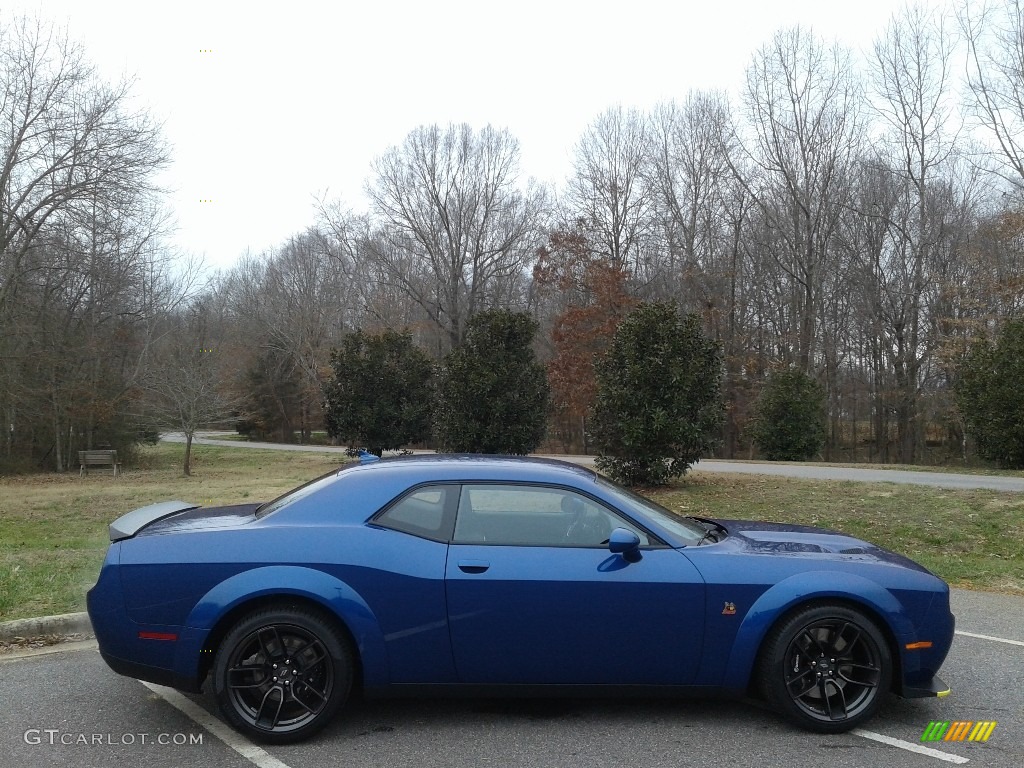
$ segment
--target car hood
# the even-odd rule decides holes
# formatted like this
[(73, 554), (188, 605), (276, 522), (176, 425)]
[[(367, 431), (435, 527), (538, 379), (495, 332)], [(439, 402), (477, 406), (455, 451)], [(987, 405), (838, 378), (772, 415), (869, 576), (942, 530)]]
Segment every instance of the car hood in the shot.
[(709, 518), (709, 520), (726, 528), (730, 538), (739, 543), (752, 554), (780, 555), (793, 554), (829, 554), (865, 560), (885, 562), (928, 573), (927, 569), (908, 558), (863, 540), (835, 531), (810, 526), (753, 521)]

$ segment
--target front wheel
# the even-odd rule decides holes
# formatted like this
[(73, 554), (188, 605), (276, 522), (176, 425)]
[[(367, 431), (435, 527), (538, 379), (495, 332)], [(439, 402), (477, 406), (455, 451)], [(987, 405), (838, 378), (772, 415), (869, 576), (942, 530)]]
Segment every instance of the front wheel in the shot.
[(758, 670), (758, 683), (769, 704), (795, 724), (816, 732), (835, 733), (849, 730), (870, 719), (876, 712), (889, 689), (892, 675), (892, 660), (886, 640), (874, 622), (858, 611), (844, 606), (819, 605), (806, 608), (788, 618), (770, 632), (763, 647)]
[(286, 743), (302, 740), (323, 728), (334, 716), (348, 697), (353, 674), (352, 653), (347, 642), (330, 623), (315, 613), (297, 607), (262, 610), (249, 615), (235, 625), (220, 644), (213, 668), (214, 691), (221, 711), (228, 722), (251, 738), (270, 743)]

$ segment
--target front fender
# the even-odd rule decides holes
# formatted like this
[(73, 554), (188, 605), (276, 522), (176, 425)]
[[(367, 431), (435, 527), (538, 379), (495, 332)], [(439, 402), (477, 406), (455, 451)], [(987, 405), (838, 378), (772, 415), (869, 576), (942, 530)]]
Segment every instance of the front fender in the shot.
[(914, 633), (914, 625), (901, 603), (893, 594), (879, 584), (864, 577), (844, 572), (816, 571), (797, 574), (780, 581), (761, 595), (750, 608), (736, 634), (722, 684), (724, 688), (742, 691), (748, 687), (760, 647), (768, 631), (778, 618), (797, 605), (811, 601), (832, 598), (863, 605), (882, 617), (897, 640), (897, 647), (902, 647), (903, 638), (911, 638)]
[(189, 615), (178, 642), (175, 657), (175, 670), (184, 676), (198, 679), (201, 654), (211, 631), (223, 616), (238, 606), (255, 598), (271, 596), (295, 596), (313, 600), (340, 618), (351, 632), (359, 653), (364, 677), (367, 683), (388, 680), (387, 660), (383, 637), (377, 619), (363, 598), (351, 587), (333, 576), (316, 569), (298, 566), (265, 566), (243, 571), (217, 584), (198, 601)]

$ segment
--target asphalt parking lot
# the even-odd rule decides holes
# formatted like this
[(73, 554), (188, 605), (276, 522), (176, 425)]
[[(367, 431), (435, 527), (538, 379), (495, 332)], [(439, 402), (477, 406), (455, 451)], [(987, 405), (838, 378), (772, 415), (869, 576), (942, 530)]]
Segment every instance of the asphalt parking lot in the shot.
[[(954, 691), (948, 699), (890, 700), (864, 733), (824, 737), (793, 729), (771, 713), (751, 703), (697, 700), (452, 700), (356, 701), (321, 735), (305, 744), (257, 749), (209, 714), (214, 706), (210, 695), (188, 696), (152, 689), (108, 670), (92, 646), (22, 658), (0, 657), (1, 724), (0, 764), (22, 767), (140, 765), (156, 768), (198, 764), (228, 768), (326, 768), (330, 766), (548, 766), (592, 768), (600, 766), (822, 766), (941, 766), (958, 757), (978, 766), (1024, 766), (1024, 598), (958, 591), (954, 592), (959, 633), (942, 674)], [(988, 742), (921, 744), (921, 734), (931, 720), (997, 721)], [(880, 737), (931, 748), (934, 754), (922, 754), (876, 740)]]

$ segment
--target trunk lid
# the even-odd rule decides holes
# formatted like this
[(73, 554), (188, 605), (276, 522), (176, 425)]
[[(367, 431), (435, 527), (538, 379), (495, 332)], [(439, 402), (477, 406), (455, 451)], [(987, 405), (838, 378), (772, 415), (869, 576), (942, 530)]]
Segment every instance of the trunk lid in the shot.
[(170, 501), (151, 505), (134, 510), (119, 518), (110, 525), (110, 540), (114, 542), (140, 535), (161, 534), (232, 527), (254, 520), (259, 503), (213, 507), (205, 507), (180, 501)]

